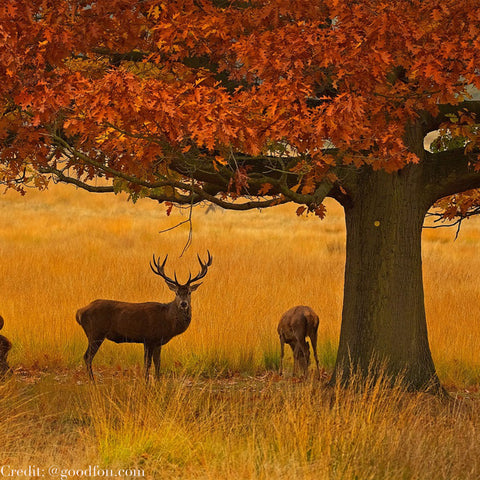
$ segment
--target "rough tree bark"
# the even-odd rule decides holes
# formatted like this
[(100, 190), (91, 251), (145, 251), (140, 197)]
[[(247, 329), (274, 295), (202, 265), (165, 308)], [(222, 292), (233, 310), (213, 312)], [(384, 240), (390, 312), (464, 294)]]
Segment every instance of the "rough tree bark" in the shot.
[(421, 237), (423, 219), (430, 205), (426, 197), (421, 170), (418, 166), (412, 165), (394, 174), (366, 169), (359, 175), (350, 203), (345, 205), (346, 227), (347, 232), (344, 298), (341, 333), (336, 365), (332, 381), (346, 382), (357, 374), (366, 376), (384, 369), (386, 374), (396, 378), (401, 375), (408, 386), (415, 389), (428, 387), (438, 389), (439, 385), (428, 342), (422, 278)]

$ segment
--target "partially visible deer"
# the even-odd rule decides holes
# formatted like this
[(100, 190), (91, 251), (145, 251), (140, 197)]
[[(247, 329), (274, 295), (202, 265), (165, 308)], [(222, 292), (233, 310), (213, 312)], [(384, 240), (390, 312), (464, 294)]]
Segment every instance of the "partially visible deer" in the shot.
[[(0, 378), (4, 377), (10, 370), (9, 366), (7, 362), (7, 357), (8, 353), (12, 346), (10, 342), (7, 338), (0, 334)], [(0, 315), (0, 331), (3, 327), (4, 323), (4, 319)]]
[(105, 339), (118, 343), (144, 343), (144, 375), (147, 382), (149, 378), (149, 370), (153, 359), (156, 379), (160, 377), (160, 362), (161, 348), (174, 337), (184, 332), (188, 327), (191, 321), (191, 292), (195, 291), (202, 283), (195, 283), (204, 278), (212, 261), (212, 257), (208, 251), (207, 261), (203, 262), (197, 254), (201, 269), (200, 273), (193, 278), (189, 275), (188, 281), (184, 284), (179, 283), (174, 272), (174, 280), (166, 275), (164, 269), (168, 256), (161, 262), (153, 256), (153, 265), (150, 261), (150, 267), (154, 273), (164, 279), (169, 289), (175, 292), (175, 299), (169, 303), (148, 302), (144, 303), (130, 303), (111, 300), (95, 300), (87, 306), (78, 310), (76, 314), (77, 321), (83, 328), (88, 339), (88, 347), (84, 355), (84, 359), (89, 377), (93, 380), (92, 361), (99, 348)]
[(295, 306), (284, 313), (281, 318), (277, 329), (279, 336), (281, 349), (280, 368), (279, 373), (282, 374), (283, 370), (284, 346), (285, 343), (291, 347), (294, 359), (294, 376), (300, 368), (303, 375), (307, 374), (308, 367), (310, 363), (310, 352), (308, 343), (305, 337), (309, 337), (311, 342), (317, 369), (319, 375), (319, 364), (317, 354), (317, 332), (319, 323), (319, 319), (316, 313), (308, 306)]

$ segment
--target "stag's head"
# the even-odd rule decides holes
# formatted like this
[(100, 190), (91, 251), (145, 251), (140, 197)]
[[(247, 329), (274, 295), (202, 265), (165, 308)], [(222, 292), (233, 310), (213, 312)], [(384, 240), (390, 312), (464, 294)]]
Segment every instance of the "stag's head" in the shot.
[(202, 283), (196, 283), (205, 276), (212, 261), (212, 257), (209, 251), (207, 250), (208, 257), (206, 262), (202, 261), (198, 254), (197, 257), (201, 267), (201, 270), (193, 279), (190, 272), (189, 277), (185, 284), (180, 284), (174, 271), (174, 280), (166, 275), (164, 270), (168, 255), (165, 258), (161, 264), (160, 260), (153, 255), (153, 265), (150, 261), (150, 266), (153, 272), (164, 279), (169, 289), (175, 292), (176, 295), (175, 300), (177, 307), (185, 311), (190, 310), (191, 298), (191, 292), (195, 291)]

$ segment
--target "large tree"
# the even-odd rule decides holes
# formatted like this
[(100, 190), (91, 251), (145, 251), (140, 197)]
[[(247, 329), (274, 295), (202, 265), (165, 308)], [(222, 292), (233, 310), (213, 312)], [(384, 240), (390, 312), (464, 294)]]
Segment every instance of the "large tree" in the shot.
[[(52, 179), (70, 183), (94, 192), (127, 191), (133, 199), (146, 196), (168, 205), (208, 202), (233, 210), (263, 208), (287, 202), (299, 203), (298, 211), (324, 215), (323, 199), (335, 198), (345, 210), (347, 238), (343, 316), (338, 355), (333, 378), (347, 381), (354, 375), (386, 369), (387, 374), (401, 374), (411, 388), (440, 388), (428, 344), (422, 280), (421, 235), (425, 213), (437, 203), (449, 217), (468, 214), (478, 206), (480, 179), (478, 120), (480, 104), (469, 95), (480, 87), (480, 2), (476, 0), (400, 0), (393, 2), (374, 0), (170, 0), (3, 0), (0, 10), (0, 173), (3, 184), (23, 191), (30, 185), (42, 188)], [(423, 147), (426, 133), (439, 130), (439, 137), (428, 151)], [(112, 183), (95, 183), (97, 176), (112, 179)]]

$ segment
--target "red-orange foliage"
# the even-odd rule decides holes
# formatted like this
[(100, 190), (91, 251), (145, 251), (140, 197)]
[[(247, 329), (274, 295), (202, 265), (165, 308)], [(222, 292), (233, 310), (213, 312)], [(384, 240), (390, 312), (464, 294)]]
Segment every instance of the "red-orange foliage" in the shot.
[[(460, 111), (454, 126), (468, 125), (469, 149), (477, 148), (478, 136), (468, 123), (474, 121), (467, 103), (469, 87), (480, 88), (480, 12), (480, 2), (403, 0), (397, 2), (280, 0), (251, 2), (202, 0), (150, 1), (114, 0), (83, 1), (61, 0), (5, 0), (0, 7), (0, 91), (3, 113), (0, 123), (3, 182), (26, 181), (37, 172), (52, 173), (66, 156), (83, 181), (101, 172), (109, 176), (119, 172), (127, 176), (126, 181), (142, 179), (144, 188), (157, 181), (159, 189), (173, 177), (179, 187), (199, 155), (227, 178), (216, 190), (227, 190), (236, 179), (228, 173), (247, 161), (234, 158), (239, 154), (268, 157), (301, 157), (303, 190), (307, 196), (336, 164), (369, 165), (392, 172), (419, 160), (417, 151), (404, 141), (406, 125), (430, 122), (429, 128), (453, 126), (452, 118), (439, 115), (443, 104)], [(268, 172), (257, 164), (258, 177), (245, 192), (265, 194)], [(309, 203), (289, 190), (299, 182), (294, 180), (269, 191), (300, 203)], [(263, 159), (264, 163), (296, 173), (299, 163)], [(209, 179), (198, 177), (200, 187)], [(327, 145), (336, 147), (334, 152), (325, 150)]]

